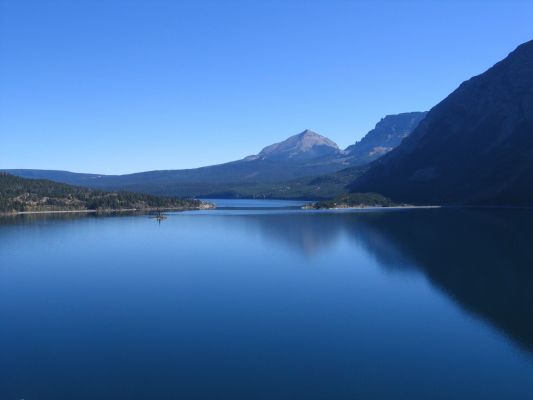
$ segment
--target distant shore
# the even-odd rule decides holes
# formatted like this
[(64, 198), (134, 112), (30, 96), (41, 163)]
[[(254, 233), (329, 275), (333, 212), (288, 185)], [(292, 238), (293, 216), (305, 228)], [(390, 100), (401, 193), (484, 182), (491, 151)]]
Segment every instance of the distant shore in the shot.
[(419, 206), (411, 205), (382, 206), (344, 206), (341, 205), (333, 207), (327, 207), (317, 208), (310, 206), (303, 206), (302, 209), (307, 210), (313, 210), (318, 211), (325, 210), (323, 211), (332, 210), (379, 210), (388, 209), (386, 210), (395, 209), (431, 209), (442, 208), (442, 206), (436, 205)]

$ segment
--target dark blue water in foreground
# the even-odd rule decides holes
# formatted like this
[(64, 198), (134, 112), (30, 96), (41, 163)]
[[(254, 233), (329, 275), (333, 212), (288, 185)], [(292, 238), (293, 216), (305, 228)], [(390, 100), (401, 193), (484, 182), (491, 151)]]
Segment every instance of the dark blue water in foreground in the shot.
[(145, 216), (30, 216), (0, 219), (0, 396), (1, 400), (129, 399), (533, 399), (533, 212), (520, 210), (417, 210), (320, 213), (278, 209), (265, 210), (265, 202), (258, 211), (233, 209), (227, 202), (224, 210), (172, 214), (160, 224)]

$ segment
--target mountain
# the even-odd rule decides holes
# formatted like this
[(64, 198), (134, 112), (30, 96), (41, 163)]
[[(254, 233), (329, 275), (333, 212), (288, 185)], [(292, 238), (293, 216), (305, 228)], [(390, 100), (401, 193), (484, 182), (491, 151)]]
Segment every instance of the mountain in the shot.
[(197, 200), (191, 200), (167, 198), (144, 194), (121, 192), (105, 192), (63, 184), (46, 180), (26, 179), (0, 172), (0, 213), (26, 212), (31, 211), (57, 211), (76, 210), (81, 211), (88, 210), (113, 211), (129, 209), (143, 210), (160, 208), (178, 210), (205, 208), (209, 206)]
[[(358, 143), (342, 150), (331, 140), (310, 130), (306, 130), (283, 141), (266, 147), (257, 154), (233, 162), (193, 169), (157, 171), (153, 171), (122, 175), (79, 174), (65, 171), (35, 170), (4, 170), (10, 174), (33, 179), (46, 179), (69, 184), (105, 190), (123, 190), (169, 196), (190, 197), (243, 197), (324, 198), (333, 197), (346, 191), (346, 186), (350, 181), (347, 177), (354, 178), (360, 175), (360, 169), (350, 170), (354, 166), (360, 166), (380, 156), (389, 149), (394, 147), (412, 130), (425, 113), (406, 113), (386, 117)], [(338, 172), (348, 168), (347, 172)]]
[(152, 171), (121, 175), (80, 174), (63, 171), (37, 170), (4, 170), (9, 173), (28, 178), (50, 179), (66, 183), (96, 188), (117, 190), (122, 189), (136, 191), (156, 192), (160, 193), (168, 189), (168, 194), (174, 195), (175, 186), (182, 185), (188, 187), (204, 186), (206, 188), (223, 184), (282, 181), (327, 173), (340, 169), (337, 158), (341, 151), (335, 143), (323, 136), (309, 130), (290, 137), (284, 141), (266, 147), (258, 154), (236, 161), (193, 169)]
[(327, 138), (307, 129), (301, 133), (293, 136), (280, 143), (276, 143), (266, 147), (256, 156), (252, 156), (252, 159), (276, 160), (281, 161), (307, 160), (325, 157), (333, 157), (338, 156), (341, 152), (336, 143)]
[(352, 183), (350, 187), (353, 192), (378, 192), (397, 201), (430, 204), (467, 204), (533, 206), (533, 40), (521, 45), (504, 59), (483, 73), (468, 80), (429, 112), (417, 128), (394, 150), (372, 164), (366, 173)]
[(362, 140), (344, 150), (347, 155), (347, 160), (350, 165), (360, 165), (367, 164), (379, 158), (399, 145), (403, 139), (410, 135), (413, 131), (425, 117), (428, 112), (410, 112), (393, 115), (388, 115), (383, 118), (376, 124), (375, 128), (367, 133)]

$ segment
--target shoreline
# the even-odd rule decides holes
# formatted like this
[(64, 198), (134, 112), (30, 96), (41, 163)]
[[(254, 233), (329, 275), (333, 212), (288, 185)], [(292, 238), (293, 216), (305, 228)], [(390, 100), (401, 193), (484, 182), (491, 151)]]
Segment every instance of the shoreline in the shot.
[(91, 209), (71, 210), (53, 210), (31, 211), (5, 212), (0, 212), (0, 216), (34, 215), (45, 214), (105, 214), (122, 213), (133, 212), (146, 213), (158, 211), (162, 212), (177, 211), (188, 211), (205, 210), (214, 209), (217, 207), (209, 205), (204, 206), (206, 207), (190, 208), (152, 208), (134, 209), (136, 208), (128, 209), (120, 209), (112, 210), (114, 209), (96, 210)]

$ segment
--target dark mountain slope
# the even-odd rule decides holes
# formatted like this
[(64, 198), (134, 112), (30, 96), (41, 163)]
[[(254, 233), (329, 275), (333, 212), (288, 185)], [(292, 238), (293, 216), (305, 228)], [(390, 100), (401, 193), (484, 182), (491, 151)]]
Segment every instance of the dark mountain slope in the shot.
[(507, 57), (484, 73), (465, 82), (454, 92), (431, 110), (415, 131), (394, 150), (372, 164), (367, 173), (351, 184), (351, 190), (361, 192), (376, 191), (399, 201), (419, 203), (503, 205), (533, 206), (533, 40), (520, 46)]

